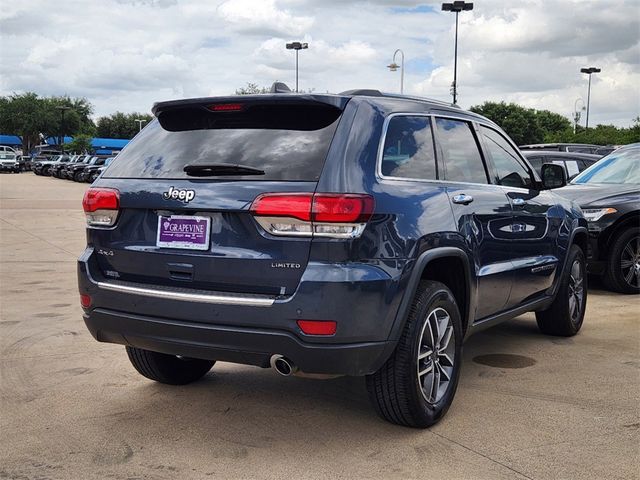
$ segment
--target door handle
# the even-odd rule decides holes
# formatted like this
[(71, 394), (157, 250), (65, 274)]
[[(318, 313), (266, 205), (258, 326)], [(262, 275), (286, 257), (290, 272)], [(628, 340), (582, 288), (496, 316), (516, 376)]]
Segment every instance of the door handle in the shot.
[(521, 206), (525, 204), (526, 203), (524, 199), (522, 198), (516, 198), (512, 199), (513, 206)]
[(452, 201), (456, 204), (468, 205), (469, 204), (473, 201), (473, 197), (471, 195), (463, 194), (460, 194), (453, 196)]

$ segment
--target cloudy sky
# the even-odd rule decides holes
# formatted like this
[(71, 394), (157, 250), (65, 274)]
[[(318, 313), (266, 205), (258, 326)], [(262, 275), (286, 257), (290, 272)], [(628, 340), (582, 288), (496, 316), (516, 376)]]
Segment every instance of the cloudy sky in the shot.
[[(0, 0), (0, 95), (31, 90), (41, 95), (85, 96), (94, 104), (97, 117), (117, 111), (148, 111), (155, 101), (186, 97), (230, 94), (248, 82), (266, 86), (277, 80), (295, 85), (294, 52), (285, 50), (285, 42), (296, 40), (309, 42), (309, 49), (300, 53), (300, 88), (334, 92), (355, 88), (376, 88), (385, 91), (399, 91), (400, 73), (386, 69), (397, 47), (405, 52), (405, 92), (449, 101), (453, 68), (454, 14), (440, 11), (440, 3), (412, 1), (268, 0), (56, 0)], [(555, 111), (569, 117), (577, 99), (587, 97), (587, 76), (579, 73), (580, 67), (599, 66), (603, 73), (593, 76), (590, 124), (609, 123), (627, 127), (640, 112), (640, 0), (521, 0), (517, 1), (477, 0), (473, 11), (460, 14), (459, 47), (459, 103), (466, 108), (487, 100), (516, 102), (530, 107)]]

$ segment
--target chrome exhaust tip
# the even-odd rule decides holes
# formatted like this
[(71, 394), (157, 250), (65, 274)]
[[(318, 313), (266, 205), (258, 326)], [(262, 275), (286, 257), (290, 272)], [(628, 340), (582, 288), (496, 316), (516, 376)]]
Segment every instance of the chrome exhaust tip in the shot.
[(283, 376), (290, 376), (297, 372), (298, 368), (282, 355), (279, 354), (271, 355), (270, 362), (271, 367), (275, 369), (277, 373)]

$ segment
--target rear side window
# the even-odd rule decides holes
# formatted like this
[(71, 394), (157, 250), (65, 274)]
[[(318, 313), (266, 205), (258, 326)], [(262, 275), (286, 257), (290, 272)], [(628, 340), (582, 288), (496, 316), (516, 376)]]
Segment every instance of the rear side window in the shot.
[(436, 164), (430, 118), (425, 116), (416, 116), (403, 115), (392, 117), (389, 122), (386, 133), (381, 166), (382, 174), (386, 176), (416, 179), (436, 179)]
[(457, 181), (471, 183), (488, 183), (483, 161), (470, 124), (466, 121), (441, 118), (436, 118), (437, 140), (442, 152), (444, 167), (444, 179), (450, 181)]
[(516, 151), (502, 135), (495, 131), (486, 127), (480, 126), (484, 138), (486, 147), (493, 162), (496, 172), (496, 176), (495, 183), (510, 187), (528, 188), (531, 184), (531, 177), (528, 171), (522, 164)]
[(304, 104), (246, 106), (241, 112), (211, 111), (203, 107), (191, 106), (163, 112), (125, 147), (105, 172), (105, 177), (134, 178), (163, 178), (170, 179), (191, 178), (183, 171), (186, 165), (240, 165), (265, 172), (258, 175), (211, 175), (206, 178), (230, 180), (273, 181), (316, 181), (319, 177), (342, 111), (332, 105)]

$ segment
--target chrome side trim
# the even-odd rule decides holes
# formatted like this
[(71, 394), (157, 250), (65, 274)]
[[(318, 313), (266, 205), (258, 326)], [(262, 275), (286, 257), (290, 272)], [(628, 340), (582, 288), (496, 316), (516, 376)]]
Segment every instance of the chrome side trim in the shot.
[(262, 307), (272, 306), (276, 299), (270, 298), (262, 298), (255, 296), (243, 296), (220, 294), (193, 293), (137, 287), (107, 282), (96, 282), (98, 288), (105, 290), (155, 298), (192, 302), (226, 305), (238, 305)]

